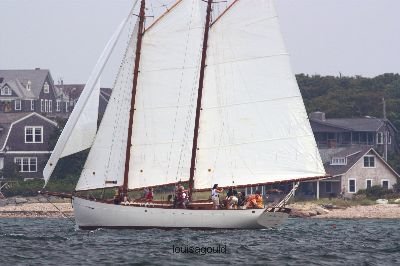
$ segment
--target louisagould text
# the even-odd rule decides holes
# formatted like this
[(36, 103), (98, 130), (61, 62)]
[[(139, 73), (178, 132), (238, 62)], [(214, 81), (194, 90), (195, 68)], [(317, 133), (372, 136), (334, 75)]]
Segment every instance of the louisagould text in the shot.
[(178, 254), (178, 253), (187, 254), (195, 254), (199, 255), (214, 254), (226, 254), (227, 252), (226, 245), (220, 245), (212, 247), (211, 246), (207, 247), (207, 246), (202, 247), (196, 246), (178, 246), (172, 245), (173, 253)]

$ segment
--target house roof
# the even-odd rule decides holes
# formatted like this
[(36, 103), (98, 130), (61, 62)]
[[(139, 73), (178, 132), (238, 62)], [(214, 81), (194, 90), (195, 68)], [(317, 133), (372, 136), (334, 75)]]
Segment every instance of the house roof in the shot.
[(363, 156), (369, 153), (373, 153), (397, 176), (400, 177), (398, 173), (393, 170), (383, 159), (372, 147), (365, 146), (363, 147), (353, 147), (349, 149), (343, 150), (338, 151), (338, 152), (331, 155), (332, 159), (333, 157), (346, 158), (348, 163), (345, 165), (330, 165), (330, 161), (325, 163), (324, 164), (325, 171), (330, 175), (334, 177), (336, 176), (343, 175), (349, 171)]
[(28, 113), (24, 113), (20, 112), (22, 113), (3, 113), (0, 117), (0, 128), (3, 130), (0, 130), (0, 151), (4, 150), (8, 137), (13, 125), (27, 118), (32, 116), (36, 116), (54, 125), (55, 126), (57, 126), (57, 123), (35, 112)]
[(366, 117), (362, 118), (342, 118), (328, 119), (322, 120), (311, 118), (310, 121), (324, 125), (334, 127), (338, 127), (342, 129), (354, 131), (358, 131), (375, 132), (379, 130), (384, 124), (384, 120), (382, 119), (370, 117)]
[[(15, 91), (15, 92), (19, 97), (28, 98), (38, 98), (43, 87), (43, 85), (49, 73), (49, 70), (39, 69), (35, 69), (33, 70), (0, 70), (0, 81), (1, 79), (0, 87), (2, 87), (5, 83), (10, 84), (11, 89)], [(31, 83), (31, 89), (29, 92), (26, 88), (29, 80)]]

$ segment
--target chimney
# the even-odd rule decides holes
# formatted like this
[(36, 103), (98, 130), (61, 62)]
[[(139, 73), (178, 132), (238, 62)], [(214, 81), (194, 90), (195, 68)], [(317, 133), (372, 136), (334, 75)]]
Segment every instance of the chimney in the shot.
[(40, 68), (35, 68), (35, 70), (40, 70)]
[(326, 120), (325, 115), (325, 113), (323, 112), (318, 111), (316, 112), (312, 112), (310, 115), (310, 119), (324, 121)]

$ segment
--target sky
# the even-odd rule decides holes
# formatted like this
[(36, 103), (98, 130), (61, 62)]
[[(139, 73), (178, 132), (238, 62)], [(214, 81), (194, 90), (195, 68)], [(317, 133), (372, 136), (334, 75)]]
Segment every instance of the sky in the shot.
[[(360, 75), (370, 77), (390, 72), (400, 73), (400, 0), (274, 0), (277, 10), (286, 47), (290, 55), (293, 71), (299, 73), (329, 75)], [(0, 69), (32, 69), (37, 67), (50, 70), (56, 83), (61, 77), (65, 83), (85, 83), (105, 45), (117, 26), (128, 13), (134, 0), (0, 0)], [(114, 72), (107, 69), (103, 81), (106, 87), (112, 85)], [(161, 3), (166, 0), (150, 0), (152, 8), (162, 10)], [(120, 56), (116, 55), (111, 60), (110, 67), (119, 65)]]

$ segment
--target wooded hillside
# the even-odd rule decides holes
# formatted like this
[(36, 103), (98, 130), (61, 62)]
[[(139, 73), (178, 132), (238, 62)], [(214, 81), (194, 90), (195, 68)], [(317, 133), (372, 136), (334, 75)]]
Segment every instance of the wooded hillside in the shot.
[(367, 78), (359, 76), (353, 77), (345, 77), (323, 76), (316, 75), (312, 76), (301, 74), (296, 76), (306, 107), (308, 113), (315, 111), (320, 111), (325, 112), (327, 118), (342, 118), (371, 116), (379, 118), (383, 118), (383, 109), (382, 98), (385, 98), (386, 102), (387, 118), (400, 130), (400, 75), (389, 73), (371, 78)]

